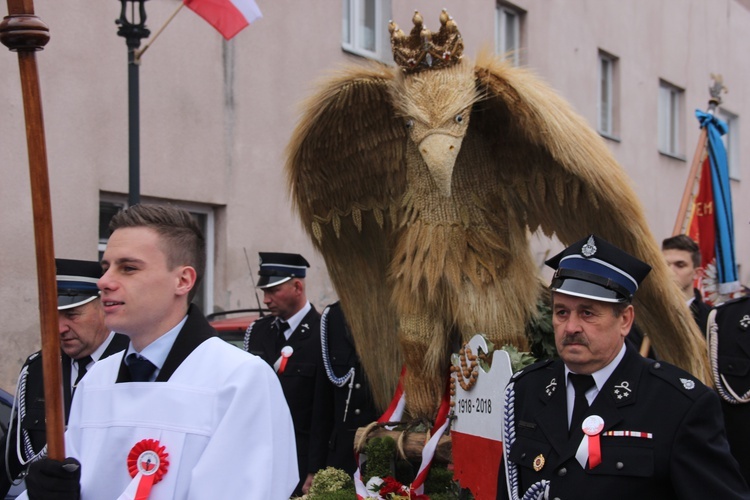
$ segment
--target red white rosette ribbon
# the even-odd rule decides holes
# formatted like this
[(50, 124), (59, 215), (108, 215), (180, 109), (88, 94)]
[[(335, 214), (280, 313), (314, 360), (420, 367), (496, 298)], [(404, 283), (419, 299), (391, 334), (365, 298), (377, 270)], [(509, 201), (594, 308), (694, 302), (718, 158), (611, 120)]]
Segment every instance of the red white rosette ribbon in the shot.
[(120, 498), (139, 500), (148, 500), (152, 486), (159, 482), (167, 472), (169, 464), (168, 454), (158, 440), (150, 439), (143, 439), (130, 450), (127, 460), (128, 471), (133, 479)]
[(284, 346), (281, 351), (281, 356), (275, 361), (274, 365), (274, 369), (278, 374), (282, 374), (285, 370), (288, 360), (293, 353), (293, 348), (290, 346)]
[(586, 468), (586, 462), (588, 462), (590, 470), (601, 464), (602, 459), (600, 439), (600, 436), (604, 428), (604, 420), (599, 415), (592, 415), (583, 420), (582, 429), (585, 435), (576, 453), (576, 458), (583, 468)]

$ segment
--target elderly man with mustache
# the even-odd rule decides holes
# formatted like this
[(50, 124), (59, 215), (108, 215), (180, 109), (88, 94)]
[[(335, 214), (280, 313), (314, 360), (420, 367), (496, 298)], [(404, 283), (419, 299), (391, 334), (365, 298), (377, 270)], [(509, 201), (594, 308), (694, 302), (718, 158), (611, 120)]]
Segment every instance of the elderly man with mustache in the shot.
[(505, 458), (499, 490), (499, 498), (524, 499), (707, 499), (750, 499), (750, 492), (729, 449), (717, 395), (690, 374), (669, 364), (641, 357), (625, 340), (636, 316), (631, 299), (651, 267), (600, 238), (591, 234), (546, 262), (556, 271), (551, 284), (553, 324), (559, 360), (541, 362), (516, 373), (507, 387), (504, 411)]

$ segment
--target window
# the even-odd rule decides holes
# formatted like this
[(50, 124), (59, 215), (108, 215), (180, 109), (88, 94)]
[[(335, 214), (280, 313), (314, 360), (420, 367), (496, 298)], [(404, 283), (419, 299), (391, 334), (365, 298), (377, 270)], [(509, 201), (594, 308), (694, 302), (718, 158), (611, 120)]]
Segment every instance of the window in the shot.
[(599, 55), (599, 87), (598, 110), (598, 130), (602, 135), (614, 138), (618, 133), (616, 111), (619, 91), (617, 66), (617, 58), (600, 50)]
[(521, 34), (521, 22), (522, 12), (518, 9), (507, 4), (498, 4), (496, 10), (496, 53), (501, 55), (515, 66), (520, 65)]
[(728, 165), (729, 175), (731, 179), (740, 180), (740, 165), (739, 152), (740, 148), (739, 141), (739, 116), (722, 108), (718, 112), (718, 117), (728, 125), (728, 130), (726, 134), (722, 136), (726, 150)]
[[(214, 271), (215, 221), (213, 208), (198, 204), (169, 202), (189, 211), (196, 221), (204, 234), (206, 246), (206, 267), (205, 274), (192, 301), (207, 313), (213, 310), (214, 304), (213, 297)], [(102, 195), (100, 199), (99, 220), (99, 239), (98, 244), (99, 258), (102, 258), (110, 233), (109, 224), (113, 216), (121, 210), (127, 207), (127, 202), (124, 196), (120, 197), (116, 195)]]
[[(386, 62), (391, 62), (392, 58), (390, 50), (390, 36), (388, 30), (388, 24), (391, 14), (391, 0), (342, 0), (342, 46), (344, 50), (361, 56)], [(411, 28), (403, 30), (408, 33)]]
[(665, 154), (682, 158), (684, 154), (681, 138), (681, 129), (683, 92), (684, 91), (664, 81), (660, 81), (658, 104), (658, 129), (659, 151)]

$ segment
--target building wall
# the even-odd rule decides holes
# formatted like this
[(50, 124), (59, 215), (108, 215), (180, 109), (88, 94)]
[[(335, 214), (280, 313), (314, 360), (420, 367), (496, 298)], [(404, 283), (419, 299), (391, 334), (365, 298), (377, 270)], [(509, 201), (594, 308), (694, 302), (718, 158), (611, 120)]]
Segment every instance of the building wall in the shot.
[[(141, 133), (141, 193), (144, 201), (189, 201), (216, 210), (214, 301), (215, 309), (255, 307), (254, 284), (245, 256), (256, 274), (258, 251), (301, 252), (311, 263), (307, 293), (319, 309), (336, 299), (321, 256), (317, 255), (291, 208), (283, 171), (286, 144), (300, 114), (300, 102), (313, 91), (315, 82), (341, 65), (363, 61), (341, 50), (341, 0), (258, 0), (264, 16), (228, 43), (195, 13), (184, 8), (147, 51), (140, 67)], [(725, 95), (725, 107), (745, 120), (750, 116), (750, 103), (743, 89), (750, 76), (744, 49), (750, 45), (750, 15), (746, 0), (660, 0), (624, 2), (620, 0), (517, 0), (512, 5), (525, 11), (522, 61), (563, 95), (594, 126), (597, 120), (598, 49), (619, 57), (620, 79), (619, 140), (606, 142), (631, 177), (657, 240), (671, 234), (699, 131), (692, 114), (695, 108), (706, 109), (710, 73), (722, 74), (731, 93)], [(37, 2), (36, 14), (51, 27), (51, 42), (38, 56), (45, 116), (56, 256), (72, 258), (97, 259), (98, 209), (100, 195), (128, 195), (127, 52), (113, 22), (119, 15), (119, 3), (70, 0), (63, 2)], [(7, 51), (0, 58), (0, 207), (2, 280), (0, 318), (4, 327), (0, 337), (0, 387), (12, 389), (24, 358), (40, 346), (31, 203), (17, 58)], [(659, 78), (685, 89), (684, 161), (658, 154), (656, 125)], [(442, 3), (456, 20), (464, 36), (467, 58), (494, 47), (496, 3), (492, 0), (446, 0)], [(743, 284), (750, 282), (750, 231), (747, 200), (750, 196), (750, 173), (741, 181), (732, 181), (737, 254)], [(437, 29), (439, 10), (431, 0), (392, 1), (392, 17), (405, 31), (410, 29), (413, 9), (421, 10), (428, 28)], [(178, 0), (147, 1), (148, 26), (154, 33), (180, 4)], [(749, 125), (744, 127), (741, 140), (743, 168), (750, 156)], [(535, 237), (540, 263), (552, 242)]]

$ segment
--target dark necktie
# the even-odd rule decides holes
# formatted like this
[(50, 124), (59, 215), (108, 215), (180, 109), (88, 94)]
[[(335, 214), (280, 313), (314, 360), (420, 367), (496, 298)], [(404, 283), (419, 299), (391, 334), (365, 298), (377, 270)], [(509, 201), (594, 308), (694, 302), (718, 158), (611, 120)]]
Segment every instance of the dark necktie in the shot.
[(568, 434), (572, 435), (577, 429), (581, 427), (584, 417), (588, 410), (589, 406), (585, 393), (595, 385), (594, 378), (590, 375), (583, 375), (570, 373), (568, 376), (575, 390), (575, 396), (571, 421)]
[(127, 365), (133, 382), (148, 382), (156, 369), (156, 366), (147, 359), (135, 353), (132, 353), (127, 356)]
[(87, 367), (93, 360), (91, 356), (86, 356), (75, 361), (78, 367), (78, 371), (76, 379), (73, 386), (75, 388), (86, 373), (87, 371)]
[(276, 332), (275, 351), (279, 353), (286, 342), (286, 338), (284, 333), (288, 327), (288, 323), (284, 320), (277, 317), (273, 324)]

